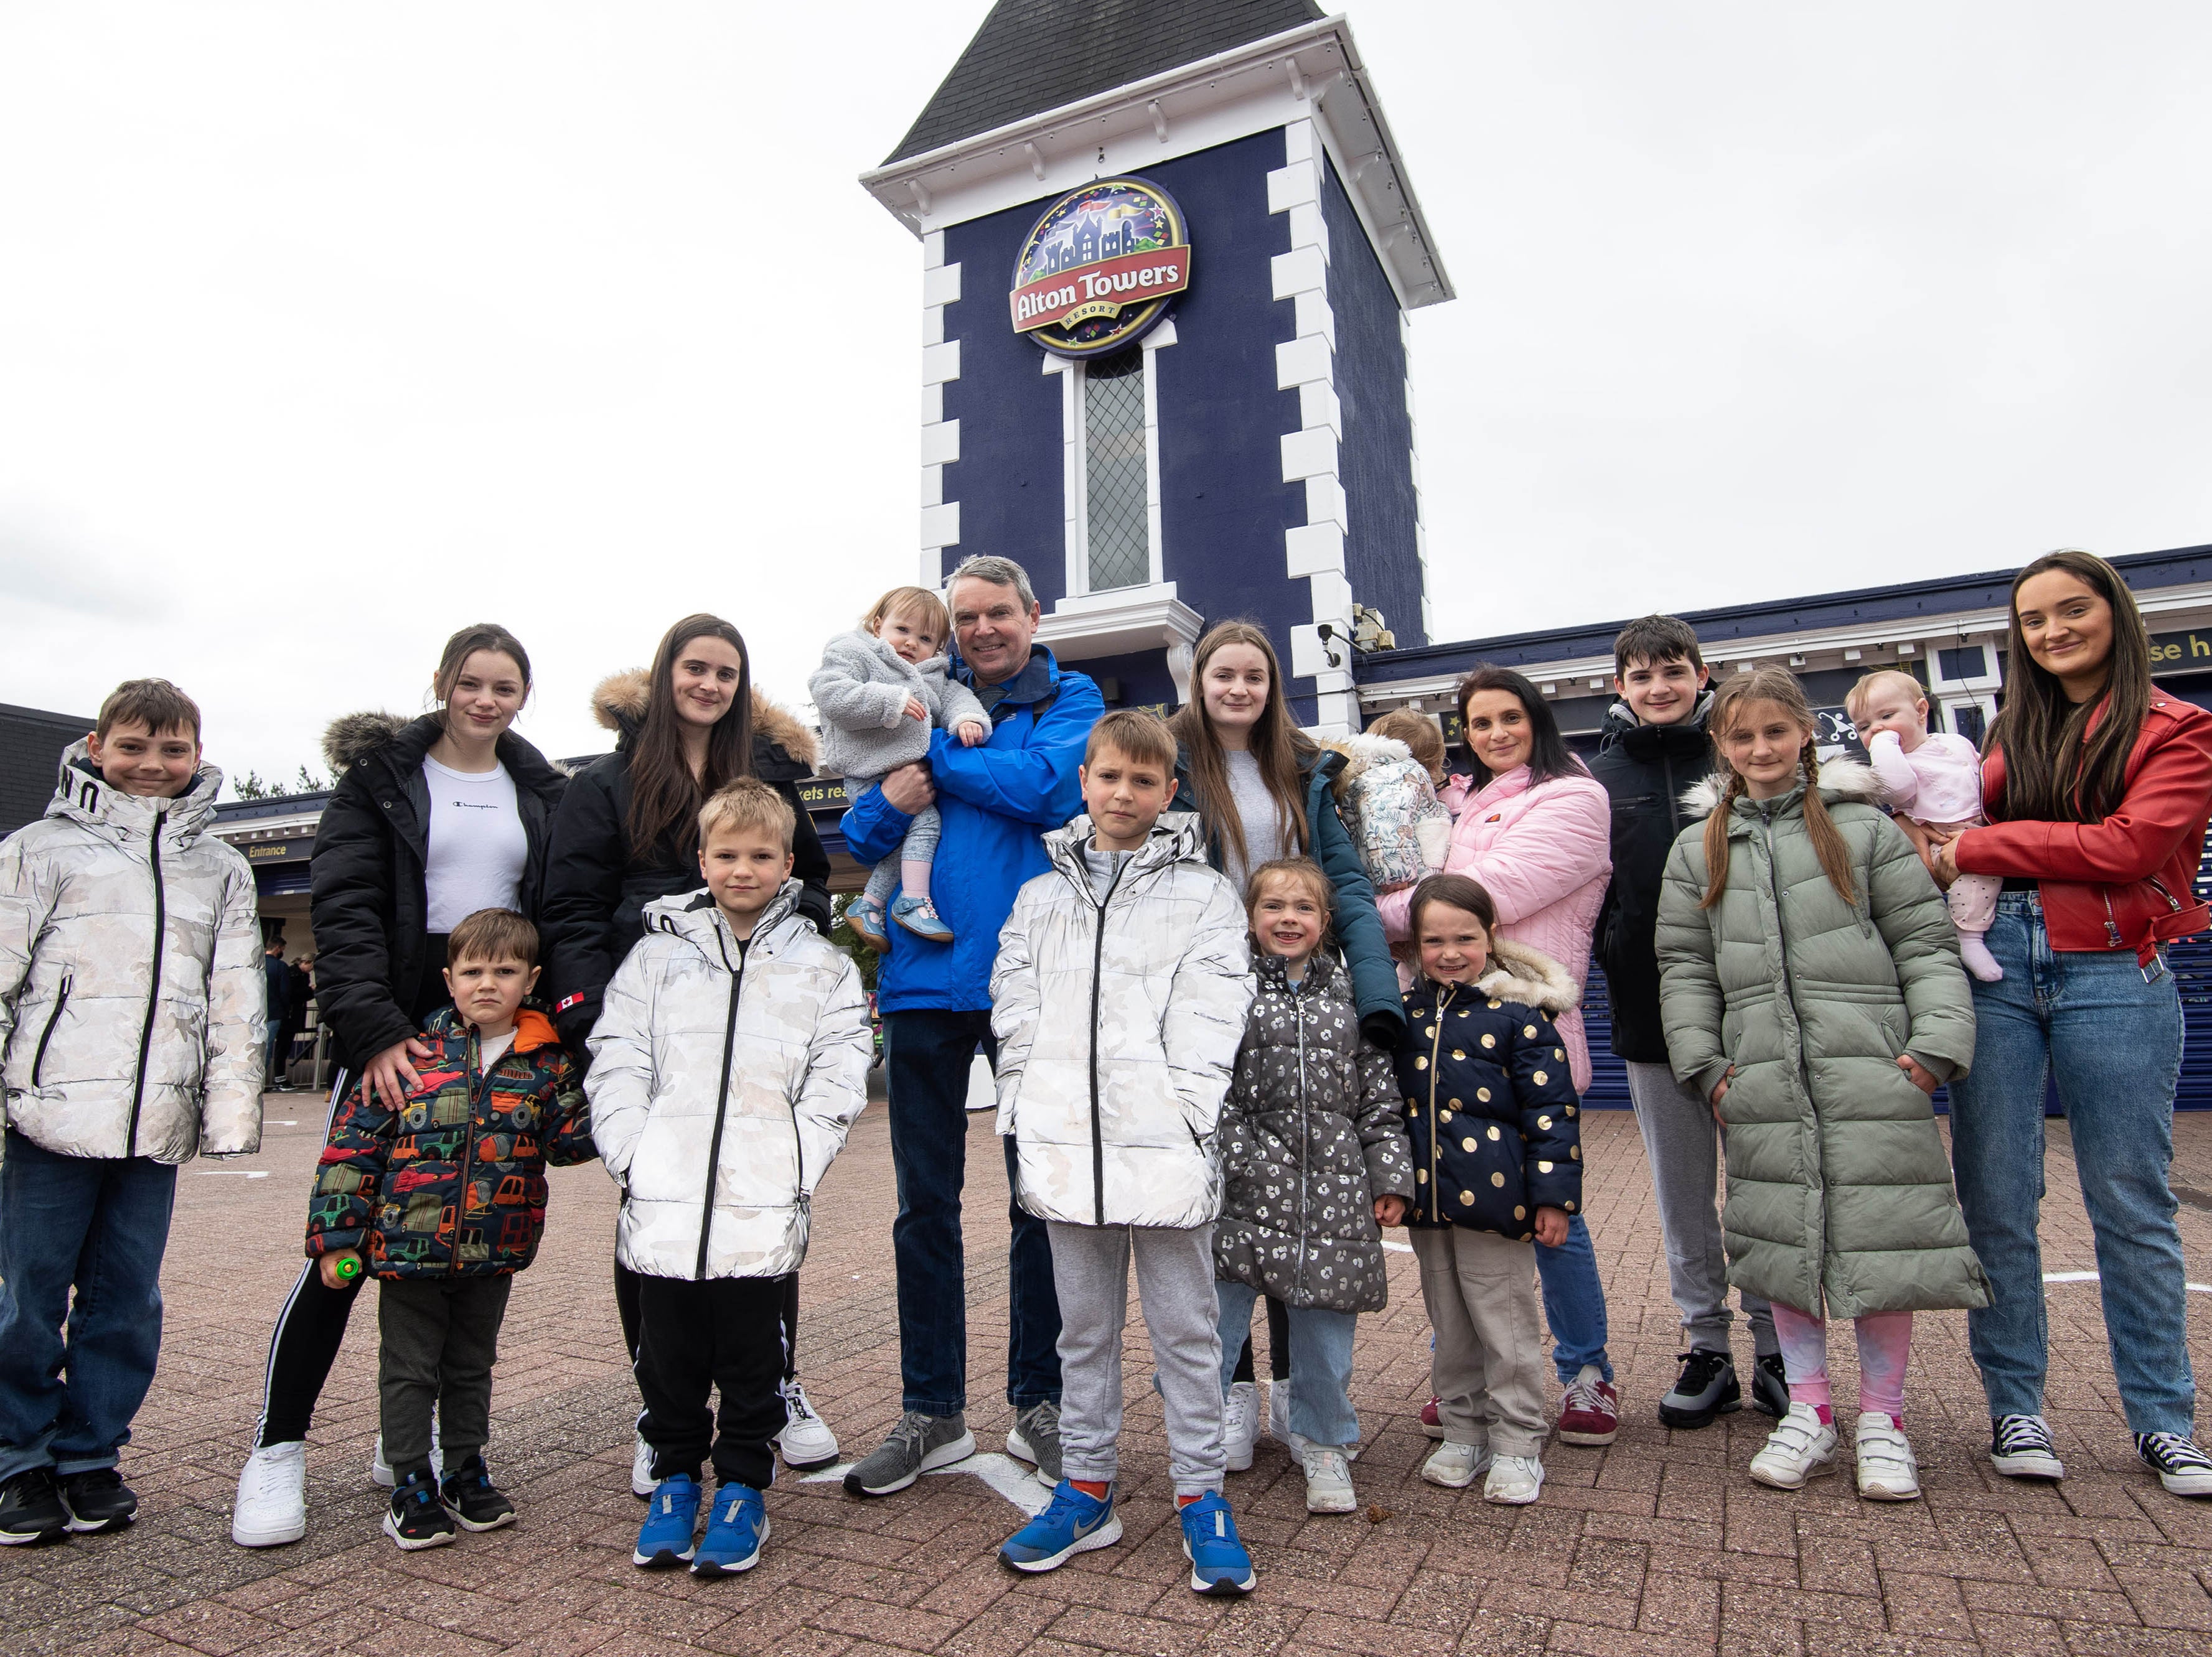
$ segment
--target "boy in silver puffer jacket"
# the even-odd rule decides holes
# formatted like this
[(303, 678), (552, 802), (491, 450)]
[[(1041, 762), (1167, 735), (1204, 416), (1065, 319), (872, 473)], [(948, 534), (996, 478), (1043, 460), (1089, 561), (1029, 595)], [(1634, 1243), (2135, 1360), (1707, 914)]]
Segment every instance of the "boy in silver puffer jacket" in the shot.
[(194, 1156), (248, 1153), (258, 1149), (264, 993), (253, 874), (242, 855), (210, 834), (222, 773), (201, 766), (198, 707), (167, 681), (137, 680), (121, 685), (103, 704), (94, 734), (64, 754), (57, 794), (44, 817), (0, 842), (0, 1042), (7, 1121), (0, 1178), (0, 1544), (32, 1544), (128, 1526), (137, 1507), (115, 1468), (155, 1369), (161, 1329), (160, 1267), (167, 1239), (178, 1165)]

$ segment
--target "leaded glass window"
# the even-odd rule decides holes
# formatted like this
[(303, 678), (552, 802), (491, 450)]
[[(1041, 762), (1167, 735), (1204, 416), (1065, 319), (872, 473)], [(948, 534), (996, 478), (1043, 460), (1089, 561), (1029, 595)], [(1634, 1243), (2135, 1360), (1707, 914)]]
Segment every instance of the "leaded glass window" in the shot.
[(1145, 393), (1146, 353), (1135, 349), (1085, 365), (1083, 394), (1088, 591), (1096, 592), (1146, 584), (1151, 580)]

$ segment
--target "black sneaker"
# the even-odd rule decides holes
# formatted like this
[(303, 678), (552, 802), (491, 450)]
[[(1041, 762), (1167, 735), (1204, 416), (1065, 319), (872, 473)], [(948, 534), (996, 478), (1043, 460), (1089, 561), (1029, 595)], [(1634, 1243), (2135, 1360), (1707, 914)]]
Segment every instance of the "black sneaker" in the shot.
[(461, 1527), (471, 1532), (484, 1532), (513, 1523), (517, 1514), (514, 1504), (493, 1483), (481, 1454), (472, 1454), (445, 1476), (440, 1491), (442, 1507)]
[(1995, 1470), (2003, 1477), (2053, 1481), (2062, 1480), (2065, 1473), (2045, 1421), (2039, 1415), (2011, 1414), (1992, 1418), (1990, 1458)]
[(1778, 1352), (1756, 1357), (1752, 1376), (1751, 1407), (1756, 1411), (1778, 1420), (1786, 1417), (1790, 1408), (1790, 1393), (1782, 1356)]
[(2134, 1437), (2140, 1459), (2157, 1473), (2165, 1490), (2173, 1494), (2194, 1496), (2212, 1496), (2212, 1460), (2188, 1435), (2171, 1433), (2138, 1433)]
[(136, 1495), (124, 1484), (116, 1468), (110, 1467), (61, 1476), (58, 1480), (60, 1494), (70, 1513), (69, 1530), (87, 1535), (122, 1530), (135, 1521), (138, 1503)]
[(454, 1521), (441, 1502), (438, 1487), (427, 1466), (414, 1469), (397, 1483), (382, 1528), (402, 1551), (417, 1551), (453, 1543), (457, 1533)]
[(60, 1495), (51, 1466), (26, 1470), (0, 1485), (0, 1545), (36, 1545), (66, 1539), (70, 1533), (70, 1512)]
[(1674, 1429), (1700, 1429), (1711, 1423), (1720, 1414), (1735, 1411), (1742, 1406), (1741, 1387), (1729, 1352), (1708, 1348), (1695, 1348), (1677, 1357), (1682, 1366), (1674, 1387), (1658, 1403), (1658, 1415), (1662, 1424)]

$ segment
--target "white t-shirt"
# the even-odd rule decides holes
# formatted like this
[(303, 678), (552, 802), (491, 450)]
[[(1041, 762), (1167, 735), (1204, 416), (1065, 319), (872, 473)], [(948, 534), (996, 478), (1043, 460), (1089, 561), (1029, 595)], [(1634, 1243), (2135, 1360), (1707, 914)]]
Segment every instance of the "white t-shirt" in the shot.
[(479, 1058), (482, 1071), (488, 1074), (514, 1045), (516, 1032), (511, 1028), (505, 1034), (496, 1036), (481, 1038), (479, 1043)]
[(426, 882), (428, 905), (427, 930), (433, 934), (448, 933), (469, 914), (487, 907), (516, 907), (528, 854), (527, 834), (520, 820), (514, 780), (501, 764), (482, 774), (455, 771), (425, 756), (422, 768), (431, 800)]

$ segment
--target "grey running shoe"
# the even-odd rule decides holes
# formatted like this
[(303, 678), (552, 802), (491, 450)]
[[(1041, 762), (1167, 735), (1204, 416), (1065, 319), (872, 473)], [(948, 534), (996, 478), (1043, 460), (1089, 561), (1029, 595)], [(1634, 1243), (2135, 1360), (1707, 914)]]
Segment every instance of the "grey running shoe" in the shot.
[(1017, 1411), (1013, 1427), (1006, 1438), (1006, 1454), (1032, 1466), (1039, 1480), (1048, 1488), (1056, 1488), (1062, 1479), (1062, 1466), (1059, 1402), (1048, 1400)]
[(1679, 1356), (1681, 1368), (1674, 1387), (1659, 1400), (1657, 1412), (1662, 1423), (1671, 1429), (1699, 1429), (1711, 1424), (1719, 1414), (1735, 1411), (1741, 1407), (1741, 1390), (1729, 1352), (1709, 1348), (1695, 1348)]
[(1782, 1357), (1778, 1352), (1757, 1357), (1752, 1376), (1751, 1407), (1758, 1412), (1779, 1420), (1787, 1415), (1790, 1406), (1789, 1388)]
[(879, 1448), (849, 1470), (842, 1481), (848, 1493), (870, 1497), (884, 1496), (910, 1486), (922, 1472), (962, 1460), (974, 1453), (975, 1443), (961, 1414), (939, 1417), (911, 1411), (903, 1413)]

